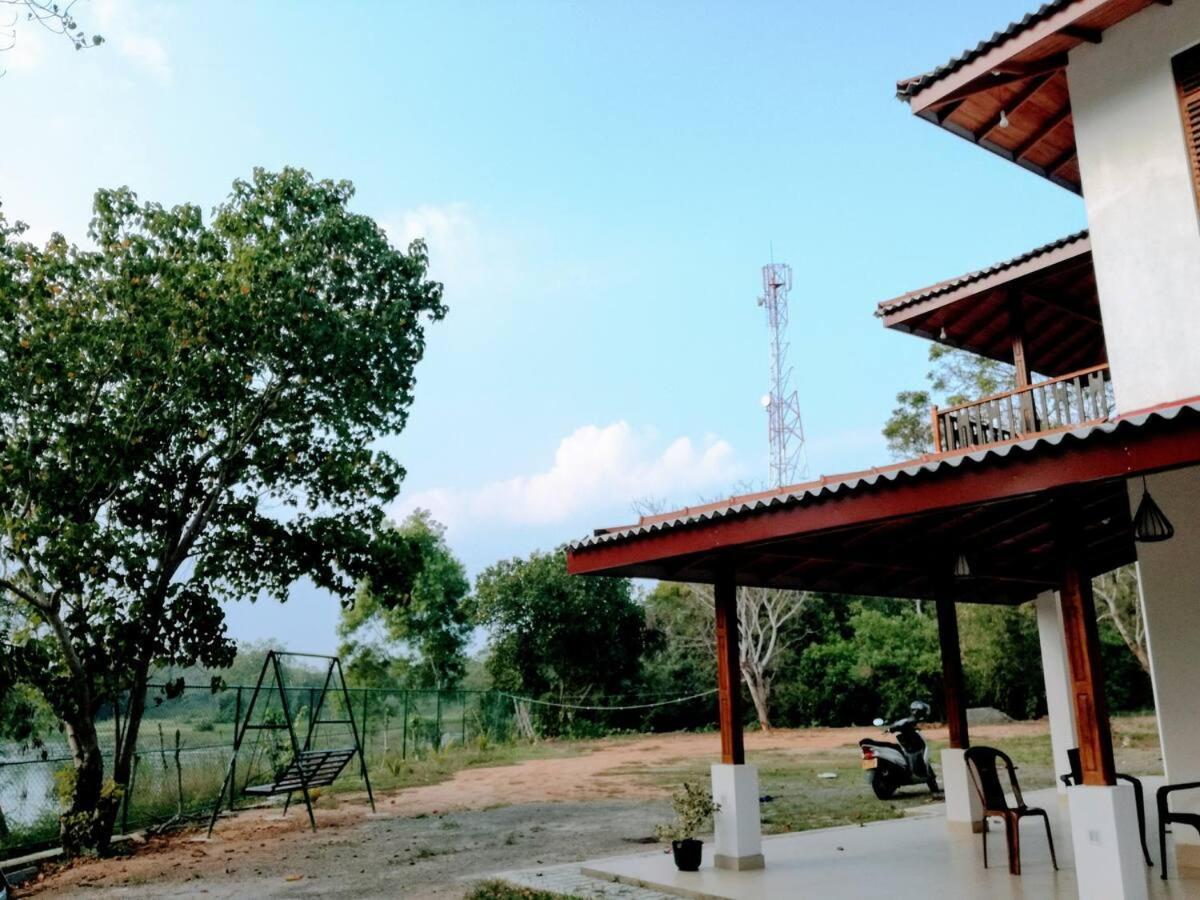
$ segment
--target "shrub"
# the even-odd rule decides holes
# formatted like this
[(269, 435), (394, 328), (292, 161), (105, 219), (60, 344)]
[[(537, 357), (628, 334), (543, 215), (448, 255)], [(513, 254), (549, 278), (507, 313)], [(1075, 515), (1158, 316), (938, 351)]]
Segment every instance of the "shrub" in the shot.
[(714, 802), (708, 792), (696, 785), (684, 783), (681, 789), (672, 794), (672, 805), (676, 817), (673, 822), (656, 826), (656, 832), (661, 841), (680, 841), (694, 838), (695, 834), (700, 831), (708, 820), (720, 809), (720, 805)]

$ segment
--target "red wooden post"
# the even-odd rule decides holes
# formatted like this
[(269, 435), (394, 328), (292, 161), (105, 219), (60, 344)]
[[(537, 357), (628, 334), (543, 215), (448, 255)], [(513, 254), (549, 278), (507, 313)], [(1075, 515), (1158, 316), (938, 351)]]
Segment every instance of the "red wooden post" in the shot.
[(932, 406), (932, 433), (934, 452), (936, 454), (941, 454), (943, 450), (940, 425), (939, 420), (939, 411), (937, 405)]
[(745, 764), (743, 737), (741, 702), (741, 683), (736, 584), (732, 572), (720, 574), (714, 585), (719, 713), (722, 754), (722, 762), (728, 764)]
[(1057, 550), (1060, 555), (1061, 574), (1060, 591), (1064, 634), (1076, 717), (1076, 727), (1084, 785), (1112, 785), (1116, 784), (1111, 733), (1100, 659), (1100, 646), (1091, 580), (1084, 564), (1080, 525), (1068, 511), (1069, 498), (1056, 503)]
[(970, 747), (966, 711), (966, 704), (956, 607), (948, 585), (940, 585), (936, 605), (946, 711), (946, 720), (949, 732), (949, 747), (957, 749), (965, 749)]

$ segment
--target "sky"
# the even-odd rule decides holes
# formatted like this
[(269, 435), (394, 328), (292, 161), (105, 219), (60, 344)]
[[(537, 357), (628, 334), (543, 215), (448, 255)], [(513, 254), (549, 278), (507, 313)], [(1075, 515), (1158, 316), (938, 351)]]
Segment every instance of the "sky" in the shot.
[[(129, 185), (145, 200), (214, 206), (256, 166), (296, 165), (356, 184), (355, 208), (380, 220), (398, 246), (423, 236), (451, 312), (429, 329), (408, 428), (382, 442), (409, 471), (402, 494), (388, 509), (398, 519), (417, 507), (431, 509), (472, 576), (499, 559), (550, 549), (601, 526), (632, 522), (639, 497), (676, 507), (766, 482), (768, 333), (760, 307), (761, 266), (772, 259), (794, 267), (789, 340), (812, 477), (889, 462), (880, 430), (899, 390), (922, 386), (928, 347), (920, 338), (886, 331), (872, 314), (878, 301), (1007, 258), (1085, 226), (1080, 198), (912, 116), (894, 96), (894, 82), (937, 65), (1033, 8), (1032, 0), (825, 3), (709, 2), (288, 2), (81, 0), (73, 12), (80, 25), (107, 38), (102, 47), (76, 53), (62, 39), (17, 22), (13, 48), (0, 54), (0, 205), (41, 239), (56, 231), (83, 242), (95, 188)], [(302, 583), (287, 604), (238, 602), (227, 609), (230, 633), (240, 640), (276, 639), (296, 650), (331, 651), (338, 604)]]

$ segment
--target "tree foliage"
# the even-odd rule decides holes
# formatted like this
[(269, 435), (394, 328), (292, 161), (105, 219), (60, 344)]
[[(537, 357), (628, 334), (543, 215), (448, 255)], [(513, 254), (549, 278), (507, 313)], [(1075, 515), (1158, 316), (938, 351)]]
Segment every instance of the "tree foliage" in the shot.
[(7, 20), (0, 18), (0, 52), (12, 49), (16, 43), (18, 26), (24, 24), (37, 25), (54, 34), (61, 36), (77, 50), (81, 50), (99, 46), (105, 42), (100, 34), (88, 34), (73, 17), (73, 10), (78, 0), (64, 0), (60, 3), (46, 0), (0, 0), (0, 17), (7, 15)]
[(426, 510), (416, 510), (396, 530), (420, 553), (421, 569), (414, 581), (408, 603), (380, 597), (369, 585), (362, 585), (352, 606), (342, 611), (337, 633), (342, 640), (339, 651), (351, 680), (362, 686), (383, 686), (401, 683), (411, 687), (448, 689), (457, 686), (465, 674), (467, 645), (472, 629), (471, 610), (467, 602), (470, 586), (463, 564), (452, 553), (445, 539), (445, 529)]
[(476, 580), (477, 622), (490, 631), (487, 668), (495, 688), (534, 698), (585, 704), (607, 696), (620, 696), (635, 685), (646, 637), (644, 611), (636, 601), (628, 579), (571, 576), (567, 572), (563, 548), (549, 553), (535, 552), (529, 558), (504, 560), (483, 571)]
[(1011, 365), (931, 342), (929, 351), (930, 371), (926, 373), (927, 389), (903, 390), (897, 394), (896, 405), (882, 431), (892, 456), (898, 459), (910, 459), (932, 451), (931, 410), (933, 405), (946, 406), (974, 400), (1014, 387), (1014, 371)]
[[(65, 723), (78, 774), (63, 840), (105, 844), (120, 787), (126, 783), (152, 665), (228, 665), (233, 655), (219, 603), (231, 599), (287, 598), (289, 586), (303, 575), (345, 601), (365, 579), (380, 596), (403, 597), (421, 557), (401, 533), (385, 528), (381, 506), (397, 494), (404, 471), (396, 460), (374, 448), (377, 437), (403, 429), (412, 397), (414, 367), (424, 351), (423, 323), (442, 317), (441, 286), (427, 280), (424, 245), (395, 250), (375, 221), (347, 209), (353, 190), (348, 182), (318, 181), (299, 169), (238, 180), (207, 223), (197, 206), (142, 203), (127, 189), (97, 191), (87, 247), (73, 246), (57, 234), (43, 248), (22, 240), (23, 226), (0, 218), (0, 450), (0, 593), (22, 622), (6, 636), (14, 648), (2, 661), (7, 681), (36, 685)], [(111, 769), (117, 792), (105, 788), (95, 717), (100, 706), (126, 693), (130, 699)]]

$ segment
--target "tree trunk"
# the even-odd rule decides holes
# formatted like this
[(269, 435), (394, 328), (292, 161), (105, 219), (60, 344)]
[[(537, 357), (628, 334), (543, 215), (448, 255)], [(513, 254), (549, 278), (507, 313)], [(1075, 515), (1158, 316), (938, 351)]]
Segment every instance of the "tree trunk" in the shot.
[(762, 677), (760, 673), (756, 673), (743, 669), (743, 675), (750, 695), (753, 702), (760, 727), (763, 732), (768, 733), (772, 731), (769, 719), (769, 698), (770, 688), (768, 680)]
[(114, 792), (105, 789), (103, 760), (96, 728), (90, 710), (84, 710), (64, 723), (74, 763), (70, 808), (60, 818), (60, 833), (64, 853), (67, 857), (101, 854), (107, 851), (111, 837), (111, 827), (117, 802)]

